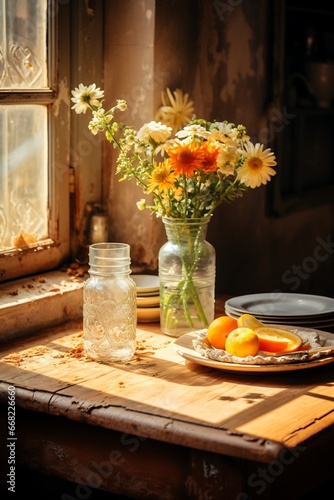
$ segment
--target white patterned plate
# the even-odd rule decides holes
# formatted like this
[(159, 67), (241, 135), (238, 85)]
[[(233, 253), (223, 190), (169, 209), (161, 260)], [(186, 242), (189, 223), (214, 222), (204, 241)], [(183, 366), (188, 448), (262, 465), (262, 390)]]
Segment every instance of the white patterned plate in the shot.
[(178, 338), (174, 343), (174, 347), (177, 353), (182, 357), (197, 364), (226, 371), (241, 372), (253, 372), (257, 373), (280, 372), (284, 372), (308, 369), (324, 365), (334, 361), (334, 356), (324, 357), (312, 361), (281, 364), (268, 364), (258, 365), (232, 363), (217, 361), (206, 358), (195, 351), (193, 347), (193, 342), (197, 337), (197, 332), (190, 332)]

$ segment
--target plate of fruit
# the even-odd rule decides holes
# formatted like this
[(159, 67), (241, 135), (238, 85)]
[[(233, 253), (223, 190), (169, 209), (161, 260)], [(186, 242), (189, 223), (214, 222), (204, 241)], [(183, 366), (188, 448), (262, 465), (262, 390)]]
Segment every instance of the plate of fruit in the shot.
[(263, 324), (255, 316), (248, 314), (243, 314), (238, 319), (227, 316), (221, 316), (217, 318), (205, 329), (199, 330), (185, 334), (175, 341), (174, 346), (179, 355), (191, 361), (204, 365), (226, 370), (235, 371), (270, 372), (275, 371), (287, 371), (304, 369), (322, 365), (334, 361), (334, 340), (333, 335), (318, 330), (301, 327)]

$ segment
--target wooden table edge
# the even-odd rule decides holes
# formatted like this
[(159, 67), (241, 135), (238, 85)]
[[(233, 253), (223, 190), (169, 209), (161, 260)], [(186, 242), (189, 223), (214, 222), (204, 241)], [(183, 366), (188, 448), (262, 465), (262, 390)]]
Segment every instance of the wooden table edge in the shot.
[[(15, 385), (16, 397), (16, 403), (20, 408), (49, 415), (63, 417), (67, 419), (111, 430), (177, 445), (248, 460), (266, 463), (276, 460), (287, 447), (278, 442), (262, 439), (236, 431), (193, 423), (163, 416), (157, 416), (144, 413), (124, 407), (109, 405), (103, 406), (99, 405), (95, 406), (87, 401), (77, 400), (70, 396), (39, 390), (31, 390)], [(0, 381), (0, 403), (5, 403), (7, 398), (9, 382)], [(203, 427), (207, 438), (203, 441)]]

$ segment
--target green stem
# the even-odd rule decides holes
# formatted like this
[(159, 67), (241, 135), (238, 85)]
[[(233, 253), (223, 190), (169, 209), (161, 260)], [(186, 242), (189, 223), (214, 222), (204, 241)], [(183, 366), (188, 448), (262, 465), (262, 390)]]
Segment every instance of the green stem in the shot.
[(183, 173), (182, 177), (184, 185), (184, 190), (183, 188), (185, 202), (184, 203), (184, 218), (188, 217), (187, 216), (188, 197), (187, 186), (187, 184), (186, 177)]
[[(185, 317), (190, 327), (194, 328), (194, 322), (189, 307), (188, 302), (189, 298), (195, 306), (197, 313), (197, 317), (206, 328), (208, 325), (208, 321), (196, 288), (193, 278), (193, 274), (196, 268), (199, 256), (199, 240), (201, 233), (201, 228), (199, 228), (193, 242), (193, 236), (189, 234), (188, 245), (188, 257), (182, 251), (181, 255), (182, 267), (185, 277), (178, 284), (178, 292), (167, 294), (167, 298), (162, 305), (164, 311), (166, 328), (171, 331), (175, 325), (175, 319), (172, 314), (174, 309), (179, 308), (182, 302)], [(181, 248), (182, 244), (180, 236), (176, 231), (176, 242)]]

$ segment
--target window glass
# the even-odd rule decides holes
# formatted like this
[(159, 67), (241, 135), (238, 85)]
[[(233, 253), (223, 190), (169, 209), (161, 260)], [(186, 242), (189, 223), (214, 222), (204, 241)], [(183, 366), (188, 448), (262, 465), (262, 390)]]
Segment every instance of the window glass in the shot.
[(10, 106), (0, 106), (0, 250), (11, 247), (21, 247), (47, 237), (47, 201), (48, 197), (47, 186), (47, 111), (45, 106), (37, 105), (14, 105)]
[[(0, 0), (0, 282), (45, 271), (60, 265), (70, 254), (69, 175), (70, 122), (67, 104), (66, 85), (70, 78), (70, 1), (60, 2), (54, 0)], [(62, 176), (58, 175), (58, 165), (62, 167)], [(61, 25), (61, 36), (57, 35)]]
[(0, 39), (0, 83), (1, 89), (29, 89), (46, 88), (47, 84), (47, 67), (46, 63), (47, 57), (47, 33), (46, 14), (47, 2), (44, 0), (0, 0), (0, 18), (1, 22)]
[[(85, 0), (72, 1), (68, 0), (0, 0), (0, 282), (47, 271), (58, 267), (77, 253), (85, 234), (85, 203), (101, 199), (101, 184), (96, 181), (92, 189), (88, 174), (97, 163), (96, 153), (90, 157), (80, 156), (80, 168), (70, 167), (71, 151), (79, 151), (78, 143), (82, 141), (81, 130), (76, 124), (70, 109), (70, 89), (80, 82), (100, 82), (103, 69), (103, 2), (97, 2), (88, 9)], [(86, 37), (95, 41), (85, 46)]]

